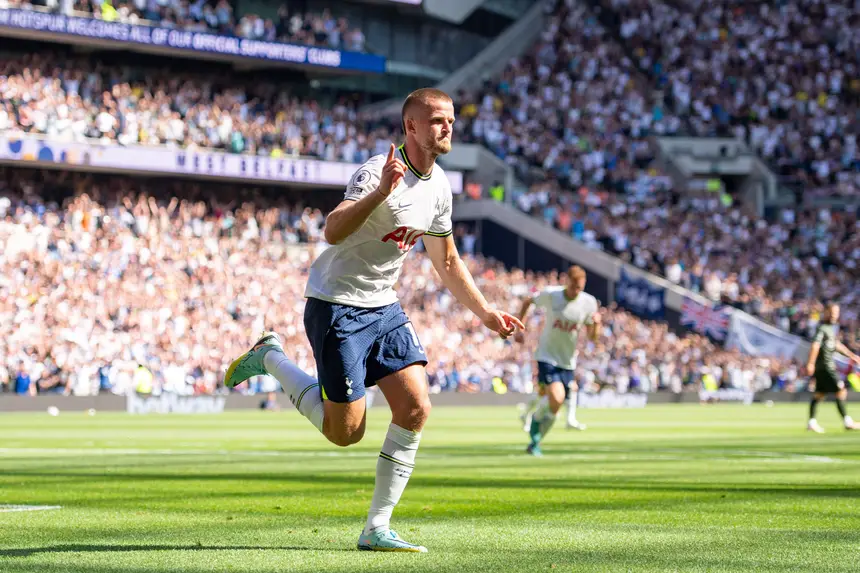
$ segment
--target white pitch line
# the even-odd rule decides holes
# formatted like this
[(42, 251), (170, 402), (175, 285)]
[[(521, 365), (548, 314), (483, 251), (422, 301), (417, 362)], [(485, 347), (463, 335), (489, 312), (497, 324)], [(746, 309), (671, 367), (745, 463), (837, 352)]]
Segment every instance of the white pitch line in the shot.
[(52, 506), (30, 505), (6, 505), (0, 504), (0, 513), (9, 512), (43, 511), (48, 510), (52, 510), (61, 509), (63, 506)]

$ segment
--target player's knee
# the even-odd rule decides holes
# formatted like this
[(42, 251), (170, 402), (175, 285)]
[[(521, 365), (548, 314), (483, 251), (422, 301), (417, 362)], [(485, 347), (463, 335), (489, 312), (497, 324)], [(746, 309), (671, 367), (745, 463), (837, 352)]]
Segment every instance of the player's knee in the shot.
[(324, 426), (324, 434), (329, 441), (338, 446), (345, 447), (356, 444), (363, 438), (365, 431), (365, 423), (355, 425), (345, 425), (338, 427)]
[(423, 398), (405, 406), (394, 413), (394, 422), (400, 426), (413, 431), (420, 431), (425, 424), (429, 416), (432, 407), (429, 398)]
[(548, 402), (551, 408), (556, 409), (561, 406), (565, 399), (565, 394), (563, 386), (558, 383), (553, 383), (547, 392)]
[(425, 398), (416, 402), (411, 408), (408, 415), (410, 424), (414, 428), (418, 428), (423, 427), (429, 417), (430, 412), (432, 407), (429, 398)]
[(326, 436), (329, 440), (329, 441), (338, 446), (343, 447), (347, 447), (360, 442), (364, 435), (364, 428), (360, 428), (353, 431), (342, 431), (333, 433)]

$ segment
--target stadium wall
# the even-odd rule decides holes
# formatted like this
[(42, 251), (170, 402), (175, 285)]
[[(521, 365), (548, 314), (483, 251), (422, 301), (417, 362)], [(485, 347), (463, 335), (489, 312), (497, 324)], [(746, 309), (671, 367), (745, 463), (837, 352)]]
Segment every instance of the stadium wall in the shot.
[[(7, 395), (0, 397), (0, 415), (16, 412), (45, 412), (51, 407), (56, 407), (61, 415), (68, 412), (79, 413), (91, 410), (97, 412), (124, 412), (128, 410), (128, 399), (124, 396), (103, 393), (102, 395), (82, 397), (53, 395), (25, 396)], [(501, 395), (487, 392), (478, 394), (446, 393), (430, 395), (433, 406), (454, 406), (469, 407), (492, 406), (514, 407), (527, 399), (527, 395), (514, 393)], [(625, 398), (647, 398), (647, 404), (693, 404), (701, 402), (698, 392), (685, 392), (680, 394), (664, 393), (609, 395), (605, 407), (621, 407)], [(211, 404), (216, 400), (223, 400), (223, 410), (242, 410), (259, 409), (265, 395), (248, 396), (232, 394), (219, 397), (187, 397), (186, 400), (195, 401), (204, 400)], [(811, 393), (761, 392), (750, 396), (752, 402), (797, 403), (808, 404)], [(284, 395), (278, 393), (279, 405), (285, 410), (294, 409)], [(378, 409), (387, 405), (382, 394), (377, 394), (373, 407)], [(848, 401), (860, 402), (860, 393), (849, 393)], [(739, 403), (741, 392), (732, 399), (723, 401), (727, 403)], [(207, 413), (206, 407), (188, 412)], [(150, 413), (158, 411), (151, 408)]]

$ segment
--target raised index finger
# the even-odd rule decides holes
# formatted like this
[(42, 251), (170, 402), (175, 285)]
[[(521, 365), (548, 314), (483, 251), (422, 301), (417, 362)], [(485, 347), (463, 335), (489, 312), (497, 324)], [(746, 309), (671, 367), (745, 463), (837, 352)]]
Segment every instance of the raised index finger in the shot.
[(387, 158), (387, 162), (391, 162), (394, 157), (395, 149), (395, 144), (391, 143), (389, 152)]
[(513, 323), (516, 326), (521, 330), (525, 331), (525, 327), (523, 323), (517, 318), (511, 315), (506, 314), (505, 317), (507, 323), (509, 324)]

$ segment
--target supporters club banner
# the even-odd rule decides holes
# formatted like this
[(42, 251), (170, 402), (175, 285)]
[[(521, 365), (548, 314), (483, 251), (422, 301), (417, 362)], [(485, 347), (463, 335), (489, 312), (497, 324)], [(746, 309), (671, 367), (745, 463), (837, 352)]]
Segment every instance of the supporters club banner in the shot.
[(99, 19), (78, 17), (16, 9), (0, 9), (0, 28), (14, 28), (40, 33), (58, 34), (100, 40), (131, 43), (138, 45), (228, 56), (260, 59), (289, 64), (308, 65), (347, 70), (380, 73), (385, 72), (385, 58), (376, 55), (277, 42), (262, 41), (202, 32), (195, 32), (158, 27), (104, 21)]
[(801, 342), (801, 338), (756, 320), (742, 313), (733, 313), (726, 346), (731, 349), (738, 349), (746, 354), (757, 356), (776, 356), (786, 359), (794, 358)]
[(620, 277), (615, 286), (615, 300), (619, 305), (644, 318), (652, 320), (664, 319), (665, 314), (665, 289), (654, 284), (646, 279), (636, 277), (630, 274), (622, 267)]
[[(360, 164), (355, 164), (297, 158), (274, 158), (202, 150), (192, 151), (162, 147), (107, 145), (75, 142), (63, 143), (33, 138), (0, 137), (0, 161), (12, 162), (27, 161), (46, 166), (61, 164), (69, 169), (152, 174), (218, 177), (276, 184), (290, 183), (324, 187), (345, 187)], [(445, 172), (455, 193), (462, 191), (463, 178), (460, 172)]]
[(707, 305), (701, 304), (690, 298), (685, 297), (682, 303), (680, 320), (682, 325), (687, 326), (697, 333), (708, 336), (713, 340), (721, 342), (726, 339), (731, 318), (731, 313), (725, 305)]

